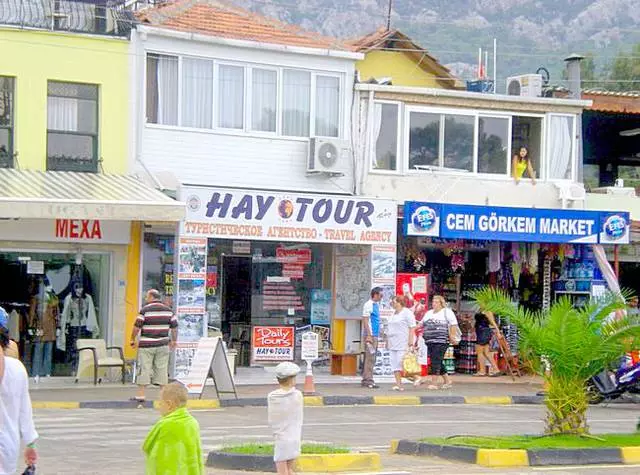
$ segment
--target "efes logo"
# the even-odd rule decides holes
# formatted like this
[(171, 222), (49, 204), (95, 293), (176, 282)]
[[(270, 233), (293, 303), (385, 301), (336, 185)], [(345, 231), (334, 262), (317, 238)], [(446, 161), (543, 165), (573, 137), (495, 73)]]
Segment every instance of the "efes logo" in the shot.
[(608, 217), (604, 224), (604, 230), (606, 235), (612, 240), (616, 240), (620, 239), (625, 236), (626, 232), (627, 223), (624, 217), (617, 215), (613, 215)]
[(432, 208), (428, 206), (419, 206), (413, 213), (411, 217), (411, 221), (412, 225), (416, 231), (421, 232), (427, 232), (434, 228), (436, 224), (436, 220), (437, 216), (436, 211)]

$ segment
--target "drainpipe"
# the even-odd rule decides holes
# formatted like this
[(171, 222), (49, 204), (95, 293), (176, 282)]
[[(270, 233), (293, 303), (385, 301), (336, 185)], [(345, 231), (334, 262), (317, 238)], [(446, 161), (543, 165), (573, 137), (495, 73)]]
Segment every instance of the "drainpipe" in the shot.
[[(566, 64), (568, 81), (568, 87), (570, 91), (570, 98), (577, 100), (581, 99), (582, 92), (581, 83), (581, 62), (584, 58), (583, 56), (573, 53), (564, 60)], [(577, 118), (578, 123), (576, 128), (577, 132), (577, 148), (576, 152), (577, 170), (577, 176), (576, 178), (579, 183), (583, 183), (583, 140), (582, 111)]]

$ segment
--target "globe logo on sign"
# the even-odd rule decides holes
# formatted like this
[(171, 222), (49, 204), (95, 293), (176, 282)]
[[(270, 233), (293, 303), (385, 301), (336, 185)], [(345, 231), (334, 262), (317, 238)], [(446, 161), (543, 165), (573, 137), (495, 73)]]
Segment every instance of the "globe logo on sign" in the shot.
[(627, 224), (625, 218), (619, 215), (612, 215), (605, 220), (604, 228), (605, 234), (612, 240), (617, 240), (621, 238), (625, 235), (626, 229)]
[(435, 210), (427, 206), (420, 206), (413, 213), (411, 218), (411, 222), (415, 230), (421, 232), (427, 232), (432, 229), (435, 225), (437, 216)]

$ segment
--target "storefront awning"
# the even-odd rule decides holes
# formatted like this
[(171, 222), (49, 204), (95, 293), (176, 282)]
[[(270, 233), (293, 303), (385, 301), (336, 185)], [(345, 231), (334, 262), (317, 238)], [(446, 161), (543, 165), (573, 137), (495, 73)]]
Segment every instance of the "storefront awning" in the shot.
[(0, 219), (13, 218), (54, 219), (88, 219), (150, 221), (181, 221), (185, 214), (185, 205), (142, 183), (133, 177), (123, 175), (5, 169), (0, 169)]

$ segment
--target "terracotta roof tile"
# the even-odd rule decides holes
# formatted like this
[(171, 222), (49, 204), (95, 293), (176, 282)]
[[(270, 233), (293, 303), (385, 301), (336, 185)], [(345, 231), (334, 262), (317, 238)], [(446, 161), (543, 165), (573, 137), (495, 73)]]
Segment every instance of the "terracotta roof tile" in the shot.
[(273, 44), (345, 51), (355, 51), (352, 47), (337, 39), (320, 35), (280, 21), (262, 16), (234, 6), (225, 1), (215, 0), (179, 0), (157, 7), (146, 9), (138, 13), (138, 19), (143, 23), (151, 26), (224, 38), (244, 40)]
[(588, 109), (590, 110), (615, 113), (640, 114), (640, 91), (623, 92), (588, 89), (583, 91), (582, 96), (583, 99), (592, 100), (594, 104)]

